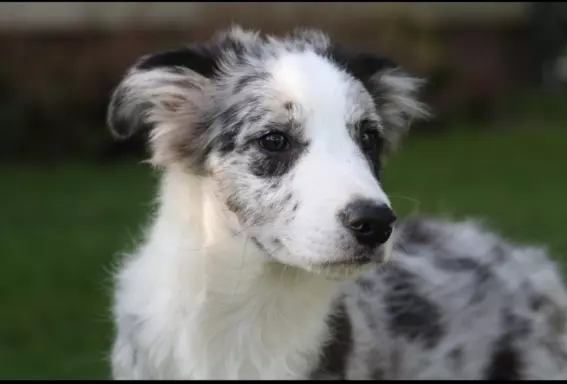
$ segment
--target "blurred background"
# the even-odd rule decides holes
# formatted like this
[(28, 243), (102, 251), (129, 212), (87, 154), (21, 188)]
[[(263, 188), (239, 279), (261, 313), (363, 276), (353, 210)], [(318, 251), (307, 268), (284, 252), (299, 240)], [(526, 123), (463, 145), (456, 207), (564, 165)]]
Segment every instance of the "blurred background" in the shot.
[(423, 95), (436, 114), (430, 122), (414, 126), (411, 136), (384, 169), (384, 183), (395, 207), (402, 214), (417, 212), (454, 218), (477, 217), (513, 241), (544, 244), (563, 266), (567, 258), (567, 169), (567, 3), (525, 2), (431, 3), (151, 3), (80, 3), (0, 3), (0, 379), (104, 379), (109, 377), (107, 357), (112, 337), (112, 324), (109, 316), (112, 266), (119, 252), (131, 249), (149, 215), (157, 177), (142, 161), (145, 157), (142, 136), (121, 144), (113, 141), (105, 125), (105, 113), (110, 93), (128, 67), (141, 55), (208, 38), (215, 31), (235, 23), (277, 34), (298, 26), (322, 28), (343, 44), (391, 56), (411, 73), (429, 79)]

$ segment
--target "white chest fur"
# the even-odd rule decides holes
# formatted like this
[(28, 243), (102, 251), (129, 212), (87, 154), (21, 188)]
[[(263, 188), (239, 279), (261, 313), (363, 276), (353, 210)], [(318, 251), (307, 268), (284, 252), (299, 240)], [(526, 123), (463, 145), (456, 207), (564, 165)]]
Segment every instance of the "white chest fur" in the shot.
[[(190, 208), (196, 206), (193, 200), (184, 212), (182, 203), (197, 196), (168, 196), (161, 201), (176, 201), (176, 209), (172, 210), (165, 204), (161, 206), (145, 245), (125, 262), (118, 274), (114, 311), (117, 328), (112, 358), (114, 378), (125, 379), (290, 379), (305, 377), (318, 362), (321, 347), (328, 335), (326, 320), (337, 287), (335, 283), (270, 261), (246, 237), (233, 235), (218, 229), (227, 227), (218, 225), (221, 218), (214, 212), (206, 212), (212, 202), (202, 201), (201, 221)], [(166, 185), (162, 193), (171, 194), (176, 192), (175, 185)]]

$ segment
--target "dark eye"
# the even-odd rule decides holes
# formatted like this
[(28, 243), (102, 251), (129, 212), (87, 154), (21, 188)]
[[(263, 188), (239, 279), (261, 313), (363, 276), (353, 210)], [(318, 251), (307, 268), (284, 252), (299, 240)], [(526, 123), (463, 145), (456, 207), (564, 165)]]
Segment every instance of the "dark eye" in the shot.
[(375, 149), (378, 145), (380, 139), (377, 131), (372, 129), (363, 129), (361, 133), (360, 139), (362, 148), (365, 151), (371, 151)]
[(290, 146), (288, 138), (284, 134), (273, 132), (265, 135), (259, 138), (258, 141), (259, 145), (265, 150), (269, 152), (282, 152), (288, 150)]

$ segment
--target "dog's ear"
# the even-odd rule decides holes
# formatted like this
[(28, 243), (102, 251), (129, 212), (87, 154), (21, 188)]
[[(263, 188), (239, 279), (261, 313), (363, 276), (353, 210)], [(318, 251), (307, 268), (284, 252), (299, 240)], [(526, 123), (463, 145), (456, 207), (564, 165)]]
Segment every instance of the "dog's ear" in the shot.
[(361, 81), (372, 96), (378, 112), (384, 123), (385, 136), (390, 145), (388, 147), (393, 148), (407, 131), (412, 122), (429, 117), (426, 106), (418, 99), (418, 92), (424, 80), (409, 76), (392, 60), (370, 53), (349, 51), (343, 48), (336, 47), (332, 53), (333, 58), (349, 72)]
[(216, 69), (217, 58), (212, 50), (201, 49), (197, 47), (162, 52), (145, 56), (130, 68), (112, 94), (106, 118), (111, 131), (118, 139), (126, 139), (143, 130), (149, 132), (149, 145), (151, 153), (151, 162), (155, 165), (165, 165), (175, 161), (184, 160), (191, 161), (196, 158), (195, 148), (198, 148), (201, 134), (199, 119), (207, 99), (207, 90)]
[(173, 118), (175, 113), (183, 112), (183, 108), (188, 112), (202, 100), (204, 90), (215, 69), (216, 58), (212, 56), (211, 51), (192, 48), (182, 49), (156, 53), (142, 57), (128, 72), (113, 92), (108, 109), (107, 120), (112, 133), (119, 138), (128, 138), (144, 128), (150, 130), (157, 124), (162, 123), (164, 119)]

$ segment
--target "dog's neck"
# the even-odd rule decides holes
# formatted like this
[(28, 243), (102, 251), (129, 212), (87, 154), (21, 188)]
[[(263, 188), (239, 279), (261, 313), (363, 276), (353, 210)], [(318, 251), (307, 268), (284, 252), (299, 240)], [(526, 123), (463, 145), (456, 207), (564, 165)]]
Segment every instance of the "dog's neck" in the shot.
[(148, 245), (149, 249), (157, 247), (152, 253), (169, 256), (169, 260), (162, 260), (163, 265), (168, 265), (169, 286), (175, 289), (172, 295), (189, 315), (186, 321), (190, 323), (190, 348), (207, 352), (200, 360), (189, 364), (189, 374), (194, 378), (210, 378), (214, 375), (219, 378), (297, 378), (303, 376), (318, 357), (322, 343), (327, 336), (326, 322), (338, 287), (337, 283), (295, 268), (287, 267), (272, 260), (259, 249), (239, 226), (237, 220), (215, 196), (209, 180), (172, 167), (164, 172), (160, 191), (159, 210)]

